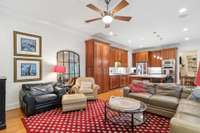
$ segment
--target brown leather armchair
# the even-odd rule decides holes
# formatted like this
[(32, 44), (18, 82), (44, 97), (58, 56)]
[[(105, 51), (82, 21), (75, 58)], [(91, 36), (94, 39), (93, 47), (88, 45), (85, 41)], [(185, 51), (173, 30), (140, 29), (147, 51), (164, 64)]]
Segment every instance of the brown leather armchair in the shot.
[[(75, 85), (71, 88), (71, 92), (76, 93), (80, 93), (84, 94), (87, 98), (89, 100), (95, 100), (97, 97), (98, 90), (100, 89), (99, 85), (96, 85), (94, 79), (95, 78), (89, 77), (81, 77), (77, 79)], [(84, 84), (87, 84), (87, 86), (84, 86)], [(89, 83), (89, 87), (88, 85)]]

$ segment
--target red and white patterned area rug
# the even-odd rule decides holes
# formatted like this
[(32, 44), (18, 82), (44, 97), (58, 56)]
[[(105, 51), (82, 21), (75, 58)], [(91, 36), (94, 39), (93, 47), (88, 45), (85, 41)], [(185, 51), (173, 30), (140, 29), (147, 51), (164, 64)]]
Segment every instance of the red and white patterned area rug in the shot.
[[(82, 111), (77, 111), (64, 113), (63, 114), (61, 109), (55, 109), (42, 113), (32, 116), (23, 118), (22, 120), (26, 128), (28, 133), (128, 133), (132, 132), (131, 127), (129, 126), (125, 126), (114, 124), (110, 122), (104, 123), (104, 109), (105, 103), (102, 101), (98, 100), (96, 101), (90, 101), (88, 102), (86, 110)], [(169, 131), (169, 119), (164, 117), (149, 113), (145, 113), (145, 117), (146, 119), (144, 123), (138, 126), (134, 126), (134, 133), (168, 133)]]

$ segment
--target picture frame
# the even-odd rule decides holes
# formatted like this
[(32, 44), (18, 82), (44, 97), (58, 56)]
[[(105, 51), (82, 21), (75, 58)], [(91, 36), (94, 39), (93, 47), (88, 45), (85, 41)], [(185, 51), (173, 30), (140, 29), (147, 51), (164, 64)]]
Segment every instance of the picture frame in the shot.
[(35, 81), (42, 80), (42, 63), (41, 59), (35, 59), (19, 58), (14, 58), (14, 82), (22, 82)]
[(13, 32), (14, 40), (14, 56), (20, 56), (37, 57), (41, 57), (42, 55), (42, 37), (37, 35), (26, 33), (15, 31)]

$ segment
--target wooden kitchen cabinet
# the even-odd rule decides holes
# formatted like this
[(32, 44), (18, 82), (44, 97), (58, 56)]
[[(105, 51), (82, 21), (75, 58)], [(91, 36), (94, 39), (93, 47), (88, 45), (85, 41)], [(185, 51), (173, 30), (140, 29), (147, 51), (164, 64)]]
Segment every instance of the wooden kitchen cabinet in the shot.
[(89, 77), (94, 77), (95, 81), (96, 84), (100, 85), (100, 92), (105, 92), (109, 90), (109, 69), (110, 51), (110, 47), (108, 43), (92, 39), (93, 40), (87, 40), (86, 43), (86, 76)]
[(161, 61), (163, 61), (159, 58), (159, 60), (157, 57), (161, 57), (162, 59), (161, 52), (162, 51), (153, 51), (149, 52), (149, 66), (152, 67), (161, 67)]
[(121, 51), (121, 61), (122, 67), (128, 67), (128, 51), (122, 50)]
[(169, 49), (165, 49), (161, 50), (161, 57), (164, 59), (176, 59), (177, 49), (178, 48), (167, 48)]
[(120, 62), (122, 67), (127, 67), (128, 65), (128, 52), (124, 50), (118, 48), (112, 47), (110, 47), (110, 66), (114, 67), (115, 66), (115, 62)]
[(110, 89), (115, 89), (120, 87), (120, 75), (112, 75), (114, 76), (110, 76)]
[(132, 67), (136, 67), (136, 53), (132, 53)]
[(132, 54), (132, 59), (134, 64), (133, 65), (137, 64), (135, 63), (148, 62), (149, 58), (149, 52), (147, 51), (143, 52), (139, 52), (135, 53)]
[(120, 75), (120, 87), (124, 87), (128, 85), (128, 76), (126, 75)]

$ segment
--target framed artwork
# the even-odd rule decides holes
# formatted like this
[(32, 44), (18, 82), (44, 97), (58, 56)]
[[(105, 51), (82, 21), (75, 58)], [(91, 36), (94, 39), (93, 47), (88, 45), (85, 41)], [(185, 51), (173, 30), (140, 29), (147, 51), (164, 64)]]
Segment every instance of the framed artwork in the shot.
[(14, 56), (24, 56), (41, 57), (42, 55), (42, 40), (41, 36), (25, 33), (20, 32), (16, 31), (14, 31)]
[(34, 59), (18, 58), (14, 58), (14, 82), (19, 82), (34, 81), (41, 80), (42, 78), (42, 63), (40, 59)]

